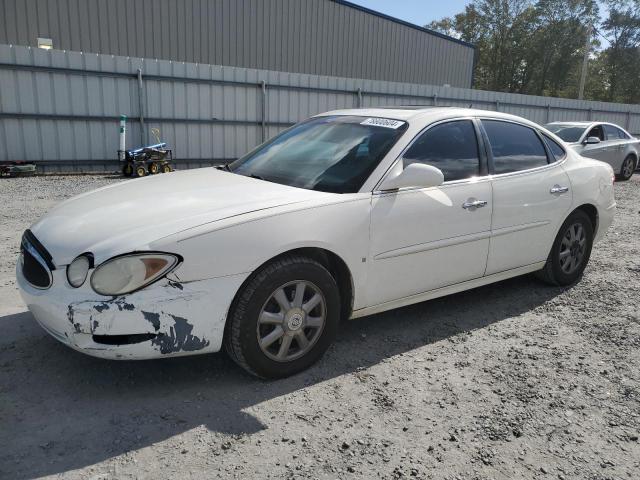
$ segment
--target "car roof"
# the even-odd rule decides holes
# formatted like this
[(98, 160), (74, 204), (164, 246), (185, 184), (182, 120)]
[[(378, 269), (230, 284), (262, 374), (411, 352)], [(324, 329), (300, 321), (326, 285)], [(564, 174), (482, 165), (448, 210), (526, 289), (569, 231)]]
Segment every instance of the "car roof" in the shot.
[[(592, 124), (596, 122), (582, 121), (554, 121), (556, 122), (552, 122), (545, 124), (548, 125), (558, 125), (577, 126), (587, 126)], [(600, 122), (603, 123), (605, 122)]]
[(624, 129), (618, 125), (610, 122), (600, 121), (595, 122), (593, 121), (556, 121), (558, 122), (553, 122), (545, 124), (546, 125), (574, 126), (577, 127), (587, 127), (593, 125), (609, 125), (615, 127), (619, 129)]
[(520, 117), (500, 112), (469, 108), (430, 106), (420, 106), (411, 105), (407, 106), (399, 106), (351, 109), (337, 110), (322, 113), (316, 116), (347, 115), (369, 117), (376, 117), (413, 122), (421, 122), (425, 124), (449, 118), (466, 117), (477, 117), (492, 118), (515, 121), (521, 123), (530, 125), (539, 128), (539, 125)]

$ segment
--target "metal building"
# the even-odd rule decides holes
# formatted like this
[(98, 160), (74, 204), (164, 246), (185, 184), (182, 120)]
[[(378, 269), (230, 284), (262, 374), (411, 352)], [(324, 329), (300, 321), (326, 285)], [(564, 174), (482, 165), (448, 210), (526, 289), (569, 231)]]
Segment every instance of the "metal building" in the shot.
[(117, 55), (330, 76), (471, 88), (475, 48), (471, 44), (389, 17), (342, 0), (0, 0), (0, 43)]

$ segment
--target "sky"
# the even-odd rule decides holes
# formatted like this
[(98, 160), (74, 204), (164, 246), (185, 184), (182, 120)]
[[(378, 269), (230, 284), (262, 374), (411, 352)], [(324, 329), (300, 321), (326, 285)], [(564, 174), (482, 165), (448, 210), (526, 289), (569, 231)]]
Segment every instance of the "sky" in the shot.
[(362, 6), (409, 22), (420, 26), (424, 26), (433, 20), (438, 20), (446, 16), (451, 16), (463, 11), (465, 7), (471, 0), (366, 0), (350, 0), (351, 2)]
[[(471, 2), (471, 0), (348, 0), (351, 2), (391, 16), (422, 27), (433, 20), (439, 20), (443, 17), (450, 17), (463, 11), (465, 6)], [(606, 11), (604, 2), (600, 1), (600, 15), (605, 17)]]
[[(452, 16), (463, 11), (465, 6), (471, 2), (471, 0), (349, 0), (351, 2), (376, 11), (408, 22), (420, 26), (424, 26), (434, 20), (439, 20), (444, 17), (448, 16)], [(607, 11), (604, 2), (599, 1), (601, 18), (605, 16)], [(603, 48), (607, 45), (607, 41), (600, 36)]]

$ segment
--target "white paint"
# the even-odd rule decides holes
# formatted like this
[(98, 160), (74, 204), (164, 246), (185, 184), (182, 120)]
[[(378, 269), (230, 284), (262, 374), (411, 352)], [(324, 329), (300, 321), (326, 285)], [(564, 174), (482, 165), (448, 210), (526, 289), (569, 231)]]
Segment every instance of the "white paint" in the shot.
[[(61, 203), (32, 227), (33, 233), (52, 255), (56, 266), (52, 288), (42, 291), (28, 286), (18, 268), (18, 281), (23, 297), (36, 317), (54, 336), (71, 335), (68, 345), (95, 355), (113, 358), (149, 358), (162, 355), (152, 343), (108, 347), (92, 342), (91, 334), (148, 334), (151, 325), (141, 312), (145, 310), (159, 315), (159, 333), (170, 334), (174, 315), (185, 318), (193, 328), (193, 334), (210, 342), (199, 351), (175, 351), (171, 356), (219, 350), (229, 307), (242, 282), (255, 270), (279, 254), (301, 247), (322, 248), (340, 257), (350, 270), (354, 291), (354, 318), (448, 294), (539, 269), (544, 263), (560, 224), (573, 209), (587, 203), (597, 207), (599, 219), (596, 241), (602, 238), (615, 213), (611, 166), (584, 158), (569, 149), (565, 161), (518, 174), (481, 177), (429, 187), (380, 192), (379, 185), (400, 175), (403, 169), (399, 156), (415, 136), (427, 126), (446, 119), (479, 117), (505, 119), (540, 129), (536, 124), (505, 114), (464, 109), (436, 108), (421, 110), (364, 109), (330, 112), (326, 115), (358, 115), (371, 118), (388, 118), (408, 122), (407, 131), (365, 182), (359, 193), (338, 195), (290, 187), (207, 168), (133, 180), (96, 190)], [(65, 280), (65, 266), (81, 253), (92, 252), (98, 264), (118, 254), (148, 250), (164, 251), (180, 255), (184, 260), (168, 278), (182, 283), (182, 291), (164, 280), (118, 300), (134, 306), (133, 310), (110, 308), (98, 313), (94, 307), (111, 299), (92, 292), (88, 281), (78, 289), (71, 288)], [(560, 195), (549, 192), (556, 184), (570, 188)], [(151, 215), (139, 205), (152, 205), (162, 215)], [(463, 208), (464, 203), (487, 202), (480, 208)], [(69, 304), (74, 311), (75, 327), (68, 319)]]

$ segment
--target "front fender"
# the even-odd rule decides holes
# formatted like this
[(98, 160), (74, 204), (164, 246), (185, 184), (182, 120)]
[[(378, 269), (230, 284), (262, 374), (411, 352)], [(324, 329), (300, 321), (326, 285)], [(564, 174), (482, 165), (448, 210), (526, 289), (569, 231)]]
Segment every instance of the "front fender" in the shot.
[(368, 251), (370, 194), (339, 195), (340, 202), (301, 209), (285, 209), (260, 215), (252, 214), (235, 219), (234, 223), (229, 223), (195, 229), (181, 233), (152, 245), (155, 248), (173, 252), (183, 256), (184, 262), (174, 273), (182, 282), (242, 274), (247, 275), (272, 258), (291, 250), (308, 247), (320, 248), (334, 253), (344, 261), (352, 274), (356, 299), (360, 297), (358, 286), (364, 284)]

